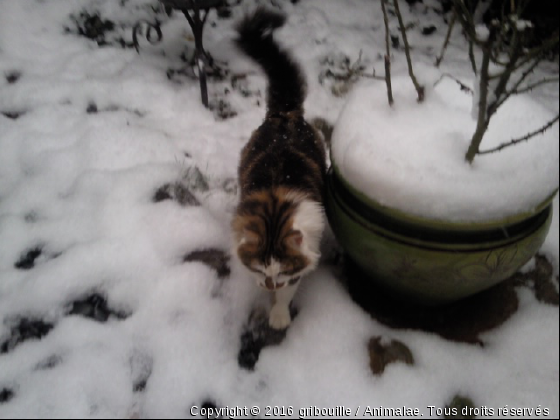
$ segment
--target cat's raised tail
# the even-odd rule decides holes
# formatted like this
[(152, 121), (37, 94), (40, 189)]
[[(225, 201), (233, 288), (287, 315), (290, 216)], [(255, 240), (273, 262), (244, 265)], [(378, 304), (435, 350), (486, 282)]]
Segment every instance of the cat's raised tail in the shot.
[(306, 93), (306, 85), (304, 77), (300, 69), (287, 52), (283, 50), (273, 38), (273, 32), (284, 25), (286, 18), (282, 13), (260, 7), (254, 12), (243, 19), (237, 27), (238, 36), (236, 43), (242, 51), (260, 65), (268, 79), (268, 88), (267, 105), (269, 113), (286, 113), (296, 111), (303, 112), (303, 104)]

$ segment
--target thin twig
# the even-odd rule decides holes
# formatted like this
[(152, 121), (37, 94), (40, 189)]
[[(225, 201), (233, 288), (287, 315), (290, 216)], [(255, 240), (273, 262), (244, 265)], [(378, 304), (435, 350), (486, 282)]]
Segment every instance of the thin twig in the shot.
[(406, 33), (406, 30), (400, 10), (398, 0), (393, 0), (394, 5), (399, 24), (399, 26), (403, 39), (405, 49), (405, 53), (408, 65), (409, 75), (412, 81), (417, 92), (418, 98), (418, 102), (423, 102), (425, 97), (425, 90), (423, 86), (419, 84), (414, 74), (410, 53), (410, 47)]
[(560, 36), (557, 30), (554, 35), (553, 35), (548, 39), (540, 46), (532, 49), (526, 52), (523, 52), (523, 59), (519, 61), (518, 65), (516, 69), (519, 69), (523, 67), (528, 63), (536, 59), (557, 48), (560, 41)]
[(385, 66), (385, 80), (387, 88), (388, 101), (390, 106), (392, 106), (394, 102), (391, 80), (391, 74), (390, 43), (389, 20), (386, 8), (386, 0), (381, 0), (382, 12), (383, 12), (385, 28), (386, 54), (384, 58)]
[[(538, 66), (542, 60), (540, 59), (536, 59), (514, 84), (512, 88), (504, 91), (504, 94), (500, 98), (496, 97), (495, 109), (494, 113), (502, 106), (504, 102), (510, 98), (526, 79), (534, 70)], [(510, 75), (508, 78), (512, 76)]]
[(391, 64), (390, 57), (386, 55), (384, 58), (385, 68), (385, 80), (387, 88), (388, 101), (390, 106), (392, 106), (394, 102), (393, 94), (392, 90), (391, 73)]
[(377, 76), (375, 73), (375, 69), (372, 75), (368, 74), (362, 73), (358, 76), (365, 78), (381, 81), (386, 81), (386, 80), (385, 76)]
[(463, 0), (454, 0), (454, 5), (457, 12), (457, 17), (459, 20), (464, 31), (466, 32), (467, 38), (477, 45), (482, 46), (485, 41), (478, 39), (476, 32), (476, 26), (474, 22), (474, 18)]
[(469, 45), (468, 50), (468, 54), (472, 69), (475, 75), (478, 75), (478, 68), (474, 52), (474, 45), (483, 46), (483, 42), (478, 39), (472, 14), (467, 7), (464, 1), (460, 0), (454, 0), (454, 5), (456, 12), (456, 16), (465, 32)]
[(556, 77), (557, 78), (546, 78), (532, 84), (530, 84), (521, 89), (518, 89), (512, 90), (512, 94), (517, 95), (532, 91), (534, 89), (544, 84), (557, 83), (560, 81), (560, 78)]
[[(488, 104), (487, 113), (487, 119), (489, 120), (497, 111), (500, 106), (511, 96), (511, 92), (507, 90), (507, 85), (513, 73), (516, 69), (517, 63), (522, 55), (523, 49), (521, 39), (517, 27), (513, 25), (513, 32), (510, 49), (509, 60), (505, 69), (504, 69), (494, 90), (494, 101)], [(491, 34), (495, 28), (490, 27)], [(490, 43), (490, 48), (493, 46)]]
[(489, 154), (494, 153), (515, 145), (522, 142), (527, 141), (536, 136), (540, 134), (543, 134), (549, 129), (556, 123), (560, 120), (560, 114), (539, 129), (532, 132), (520, 138), (509, 141), (511, 142), (504, 143), (492, 149), (487, 150), (478, 152), (479, 155)]
[(474, 44), (473, 40), (469, 37), (469, 47), (468, 54), (472, 69), (475, 75), (478, 75), (478, 71), (477, 67), (476, 58), (474, 52)]
[(491, 116), (488, 112), (488, 93), (489, 89), (488, 82), (488, 75), (490, 63), (490, 51), (493, 40), (493, 34), (491, 33), (486, 45), (483, 49), (483, 56), (479, 84), (478, 112), (477, 119), (477, 126), (464, 159), (471, 165), (475, 157), (479, 152), (480, 147), (483, 137), (487, 130)]
[[(545, 131), (558, 121), (558, 116), (540, 129), (490, 150), (481, 152), (480, 147), (482, 139), (488, 129), (491, 119), (502, 105), (514, 94), (524, 93), (546, 83), (558, 82), (558, 78), (547, 78), (527, 84), (527, 79), (544, 58), (547, 52), (558, 47), (559, 39), (558, 31), (538, 46), (530, 49), (525, 47), (528, 33), (518, 22), (531, 0), (519, 0), (503, 1), (501, 19), (494, 20), (489, 26), (489, 37), (484, 37), (477, 32), (473, 16), (465, 0), (452, 0), (457, 12), (457, 19), (461, 24), (469, 43), (469, 55), (473, 69), (478, 78), (477, 84), (479, 93), (477, 126), (470, 143), (465, 159), (471, 164), (477, 155), (493, 153), (527, 140)], [(480, 47), (482, 51), (482, 64), (479, 70), (475, 59), (474, 52), (474, 46)], [(490, 65), (500, 68), (489, 75)]]
[(448, 29), (445, 40), (443, 45), (439, 56), (437, 57), (435, 65), (439, 68), (444, 57), (446, 51), (450, 42), (450, 38), (457, 19), (457, 10), (454, 6), (453, 9), (453, 14), (450, 22), (448, 26)]
[(470, 94), (473, 95), (474, 93), (473, 89), (468, 86), (452, 75), (448, 73), (443, 73), (441, 77), (434, 83), (434, 87), (438, 85), (444, 78), (448, 78), (454, 81), (459, 85), (461, 90)]

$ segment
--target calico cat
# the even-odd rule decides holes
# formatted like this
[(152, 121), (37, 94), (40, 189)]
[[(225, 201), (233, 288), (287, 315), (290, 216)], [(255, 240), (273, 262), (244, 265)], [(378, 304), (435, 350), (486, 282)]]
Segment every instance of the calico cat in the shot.
[(242, 152), (239, 167), (240, 200), (232, 224), (237, 255), (242, 263), (253, 273), (258, 285), (275, 294), (269, 317), (269, 325), (275, 329), (286, 329), (291, 322), (289, 307), (302, 277), (316, 268), (320, 256), (319, 245), (325, 222), (323, 204), (323, 190), (326, 167), (325, 148), (317, 132), (303, 117), (303, 104), (306, 93), (306, 84), (300, 68), (284, 50), (273, 39), (274, 30), (284, 25), (286, 19), (283, 14), (261, 8), (241, 21), (237, 28), (239, 36), (236, 42), (239, 48), (262, 68), (268, 80), (266, 120), (255, 130)]

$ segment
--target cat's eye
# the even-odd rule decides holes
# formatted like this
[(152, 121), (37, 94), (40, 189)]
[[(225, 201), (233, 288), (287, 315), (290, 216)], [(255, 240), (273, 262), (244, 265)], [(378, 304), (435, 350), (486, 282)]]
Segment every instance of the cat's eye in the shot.
[(260, 269), (252, 267), (248, 267), (250, 271), (251, 271), (258, 274), (265, 275), (263, 271)]
[(297, 270), (293, 270), (294, 269), (290, 270), (282, 271), (281, 270), (280, 275), (288, 276), (292, 276), (294, 275), (299, 271)]

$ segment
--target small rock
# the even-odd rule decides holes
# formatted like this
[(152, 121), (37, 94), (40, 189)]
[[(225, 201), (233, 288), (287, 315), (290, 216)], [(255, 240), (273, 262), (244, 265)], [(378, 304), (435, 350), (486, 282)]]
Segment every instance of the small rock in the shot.
[(43, 246), (39, 245), (31, 248), (24, 252), (20, 258), (15, 264), (15, 268), (22, 270), (27, 270), (32, 269), (35, 265), (35, 261), (42, 255), (43, 251)]
[(3, 388), (1, 389), (0, 390), (0, 404), (3, 404), (8, 402), (13, 398), (15, 394), (13, 390), (8, 388)]
[(445, 412), (444, 417), (446, 419), (475, 419), (476, 415), (474, 414), (475, 406), (473, 402), (470, 398), (456, 395), (453, 399), (449, 405), (447, 405), (444, 411)]
[(142, 392), (145, 390), (147, 383), (147, 378), (143, 378), (143, 379), (133, 383), (133, 392), (135, 393)]
[(0, 345), (0, 354), (4, 354), (11, 351), (18, 345), (30, 339), (40, 339), (47, 335), (54, 326), (39, 319), (33, 320), (25, 318), (21, 318), (16, 325), (12, 327), (10, 337)]
[(165, 200), (170, 200), (173, 198), (170, 192), (170, 186), (169, 184), (165, 184), (165, 185), (159, 188), (156, 192), (153, 197), (153, 201), (157, 203), (158, 203)]
[(127, 318), (129, 315), (119, 311), (116, 311), (108, 307), (106, 298), (96, 293), (94, 293), (86, 298), (72, 302), (71, 307), (68, 313), (70, 315), (79, 315), (103, 323), (107, 321), (112, 316), (118, 319), (122, 320)]
[(97, 105), (93, 102), (90, 102), (87, 107), (86, 109), (86, 113), (89, 114), (94, 114), (98, 113), (98, 109)]
[(7, 118), (14, 120), (16, 120), (25, 114), (25, 111), (2, 111), (0, 114), (4, 115)]
[(214, 409), (214, 410), (218, 408), (215, 402), (211, 400), (206, 400), (201, 404), (201, 408), (204, 409), (208, 410), (209, 409)]
[(368, 347), (370, 358), (370, 369), (374, 375), (381, 375), (388, 364), (396, 362), (402, 362), (409, 365), (414, 365), (414, 358), (409, 348), (403, 343), (397, 340), (392, 340), (388, 345), (383, 345), (381, 337), (372, 337), (369, 342)]
[(22, 73), (20, 71), (14, 70), (15, 71), (11, 71), (5, 74), (6, 82), (7, 80), (8, 84), (13, 84), (17, 82), (18, 82), (21, 77)]
[(111, 21), (102, 19), (98, 12), (91, 14), (85, 10), (77, 16), (71, 16), (72, 19), (75, 25), (75, 31), (80, 35), (97, 42), (99, 46), (106, 44), (105, 36), (107, 32), (113, 31), (116, 25)]
[(422, 30), (422, 34), (426, 36), (427, 36), (431, 35), (437, 31), (437, 27), (433, 25), (429, 25), (431, 26), (424, 27)]
[[(220, 407), (211, 399), (207, 399), (200, 403), (189, 404), (189, 408), (188, 411), (190, 416), (190, 407), (195, 406), (200, 406), (199, 413), (195, 418), (216, 419), (226, 418), (228, 417), (223, 417), (219, 415), (219, 411)], [(200, 413), (204, 413), (204, 417), (202, 414)]]

